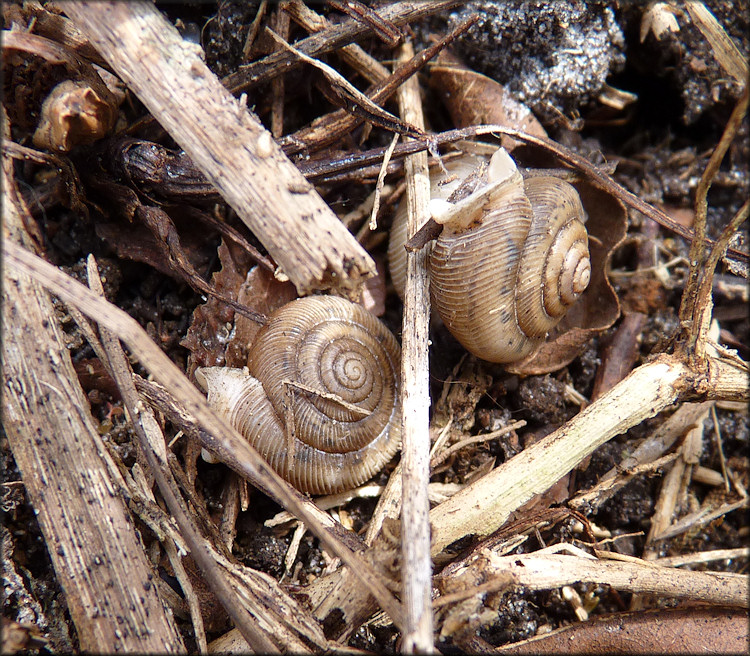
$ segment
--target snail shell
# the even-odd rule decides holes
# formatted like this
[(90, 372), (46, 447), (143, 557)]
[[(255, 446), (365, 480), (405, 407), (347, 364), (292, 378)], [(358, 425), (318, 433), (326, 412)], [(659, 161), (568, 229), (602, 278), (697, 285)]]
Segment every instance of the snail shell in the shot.
[(278, 473), (301, 491), (313, 494), (327, 494), (352, 488), (369, 479), (391, 459), (400, 446), (400, 407), (399, 392), (400, 348), (390, 331), (364, 308), (341, 298), (315, 296), (298, 299), (273, 312), (256, 336), (248, 355), (248, 370), (213, 367), (196, 369), (196, 379), (208, 392), (208, 403), (223, 414)]
[[(507, 153), (500, 148), (491, 159), (482, 186), (462, 200), (452, 204), (439, 198), (446, 194), (437, 187), (437, 202), (431, 202), (434, 220), (445, 224), (443, 231), (432, 247), (429, 263), (433, 306), (449, 330), (464, 347), (479, 358), (498, 363), (515, 362), (532, 353), (587, 288), (591, 273), (584, 211), (576, 190), (568, 183), (550, 176), (522, 178)], [(399, 248), (392, 234), (391, 266)], [(470, 156), (469, 167), (475, 165), (477, 157)]]

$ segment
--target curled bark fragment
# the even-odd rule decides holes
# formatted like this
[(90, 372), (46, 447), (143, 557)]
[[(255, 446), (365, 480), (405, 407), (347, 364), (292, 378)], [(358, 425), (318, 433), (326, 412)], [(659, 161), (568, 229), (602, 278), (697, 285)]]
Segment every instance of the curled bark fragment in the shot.
[(33, 138), (34, 146), (60, 152), (68, 152), (76, 145), (93, 143), (103, 137), (112, 130), (118, 115), (117, 107), (111, 101), (111, 97), (103, 97), (85, 80), (66, 80), (55, 87), (42, 105), (41, 119)]

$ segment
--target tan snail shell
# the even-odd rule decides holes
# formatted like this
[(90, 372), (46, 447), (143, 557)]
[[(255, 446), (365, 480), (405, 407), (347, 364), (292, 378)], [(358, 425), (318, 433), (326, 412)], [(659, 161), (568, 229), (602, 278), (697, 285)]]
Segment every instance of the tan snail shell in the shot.
[(361, 306), (341, 298), (315, 296), (297, 299), (273, 312), (254, 340), (248, 356), (248, 370), (211, 367), (196, 370), (196, 379), (208, 392), (208, 403), (224, 415), (278, 473), (301, 491), (313, 494), (326, 494), (353, 488), (370, 478), (392, 458), (400, 446), (400, 406), (399, 393), (400, 347), (386, 326)]
[[(432, 247), (429, 262), (432, 304), (447, 328), (465, 348), (478, 357), (492, 362), (505, 363), (517, 361), (532, 353), (587, 288), (591, 273), (584, 211), (577, 192), (570, 184), (552, 176), (522, 178), (511, 158), (499, 148), (486, 166), (476, 155), (468, 155), (467, 163), (460, 160), (446, 166), (454, 179), (447, 188), (439, 185), (445, 174), (432, 179), (433, 199), (431, 206), (433, 219), (445, 225), (443, 231)], [(394, 285), (399, 289), (400, 254), (406, 236), (399, 236), (401, 216), (397, 216), (391, 238), (389, 254)], [(463, 199), (452, 202), (444, 200), (467, 179), (466, 169), (474, 169), (479, 162), (486, 170), (480, 183)]]

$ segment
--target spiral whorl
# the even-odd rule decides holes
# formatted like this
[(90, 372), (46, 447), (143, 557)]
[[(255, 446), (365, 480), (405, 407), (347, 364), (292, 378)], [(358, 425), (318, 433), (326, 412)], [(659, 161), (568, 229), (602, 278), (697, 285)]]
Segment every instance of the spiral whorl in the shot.
[(585, 215), (576, 190), (569, 184), (556, 177), (530, 177), (524, 184), (524, 190), (534, 209), (534, 217), (524, 244), (516, 287), (516, 309), (519, 326), (525, 334), (534, 339), (544, 339), (547, 334), (559, 321), (588, 285), (590, 274), (590, 266), (587, 235), (584, 225)]
[[(374, 317), (359, 305), (334, 297), (308, 297), (289, 303), (271, 315), (268, 322), (258, 334), (248, 357), (248, 367), (252, 375), (261, 381), (278, 415), (284, 417), (284, 404), (291, 402), (297, 437), (310, 446), (331, 453), (342, 453), (362, 448), (387, 427), (396, 408), (398, 394), (399, 348), (390, 332)], [(288, 380), (299, 386), (289, 385)]]
[(482, 359), (500, 363), (515, 362), (527, 356), (542, 342), (588, 285), (590, 274), (587, 234), (584, 226), (585, 214), (576, 190), (568, 183), (553, 177), (530, 177), (526, 181), (504, 185), (495, 190), (482, 206), (482, 218), (467, 229), (444, 230), (433, 246), (430, 257), (431, 295), (434, 307), (449, 330), (466, 349)]
[(213, 367), (196, 370), (196, 378), (208, 391), (208, 402), (223, 413), (279, 474), (303, 492), (325, 494), (351, 489), (369, 479), (391, 459), (400, 446), (400, 400), (399, 395), (400, 349), (394, 337), (382, 323), (360, 306), (340, 298), (317, 296), (297, 299), (272, 313), (251, 346), (248, 359), (249, 376), (244, 370)]

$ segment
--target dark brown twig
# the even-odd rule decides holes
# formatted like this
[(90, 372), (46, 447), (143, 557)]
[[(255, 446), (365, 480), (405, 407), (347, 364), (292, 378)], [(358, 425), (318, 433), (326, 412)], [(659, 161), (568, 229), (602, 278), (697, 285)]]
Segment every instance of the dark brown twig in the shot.
[[(702, 275), (695, 296), (695, 301), (693, 307), (692, 319), (689, 324), (690, 338), (688, 345), (689, 353), (699, 360), (704, 359), (706, 355), (706, 341), (704, 336), (707, 335), (712, 313), (712, 304), (711, 299), (713, 283), (713, 274), (717, 265), (734, 234), (750, 213), (750, 201), (746, 201), (740, 209), (723, 230), (719, 238), (714, 244), (702, 267)], [(687, 293), (687, 289), (683, 293), (683, 300)]]
[[(305, 150), (318, 149), (335, 141), (352, 130), (365, 119), (349, 115), (343, 109), (333, 113), (313, 126), (301, 130), (279, 141), (286, 155), (290, 155)], [(392, 95), (405, 80), (412, 76), (443, 49), (472, 26), (478, 19), (475, 15), (462, 23), (438, 42), (417, 54), (407, 62), (398, 67), (390, 77), (368, 90), (367, 97), (375, 103), (383, 103)]]
[(266, 316), (253, 310), (222, 293), (205, 281), (196, 270), (186, 256), (177, 230), (168, 214), (159, 208), (141, 205), (136, 209), (136, 216), (149, 228), (161, 247), (167, 254), (170, 267), (195, 289), (213, 297), (230, 306), (237, 312), (257, 323), (263, 325), (266, 321)]
[[(732, 112), (722, 135), (707, 164), (696, 190), (695, 206), (694, 235), (690, 251), (690, 270), (682, 298), (679, 314), (681, 321), (688, 321), (688, 315), (692, 313), (698, 287), (702, 285), (702, 281), (708, 276), (710, 289), (710, 281), (713, 275), (713, 268), (709, 273), (706, 267), (706, 247), (709, 242), (706, 238), (706, 224), (708, 207), (707, 200), (708, 191), (726, 153), (738, 130), (747, 112), (750, 88), (746, 86), (740, 99)], [(691, 343), (696, 345), (698, 326), (693, 325)]]
[[(300, 61), (291, 53), (285, 51), (274, 53), (257, 62), (253, 63), (226, 77), (222, 81), (225, 87), (234, 93), (246, 90), (298, 65)], [(295, 43), (295, 47), (308, 56), (316, 57), (362, 38), (373, 31), (370, 27), (354, 19), (350, 19), (341, 24), (312, 35)], [(380, 17), (397, 25), (403, 25), (459, 4), (458, 0), (442, 0), (431, 2), (414, 1), (393, 3), (385, 6), (379, 11)]]
[(267, 31), (279, 45), (295, 53), (299, 58), (321, 70), (337, 99), (343, 106), (345, 110), (374, 124), (405, 135), (415, 137), (424, 136), (424, 132), (409, 124), (383, 109), (352, 85), (334, 69), (326, 64), (305, 55), (274, 32), (269, 29)]
[[(692, 240), (693, 232), (675, 221), (662, 211), (639, 198), (616, 182), (608, 175), (587, 160), (550, 139), (535, 136), (516, 130), (498, 125), (481, 125), (447, 131), (430, 136), (425, 140), (415, 140), (398, 145), (393, 154), (393, 159), (400, 158), (413, 153), (481, 135), (505, 135), (526, 143), (544, 148), (572, 167), (579, 170), (597, 186), (666, 228), (687, 239)], [(374, 164), (382, 160), (385, 148), (378, 148), (359, 153), (328, 163), (300, 164), (299, 168), (305, 177), (312, 181), (325, 176)], [(727, 250), (728, 256), (742, 262), (750, 262), (750, 254), (731, 248)], [(705, 242), (710, 245), (716, 243), (711, 239), (706, 237)]]
[(391, 47), (396, 47), (403, 39), (403, 33), (393, 22), (383, 18), (376, 12), (356, 0), (327, 0), (328, 5), (369, 26), (385, 44)]

